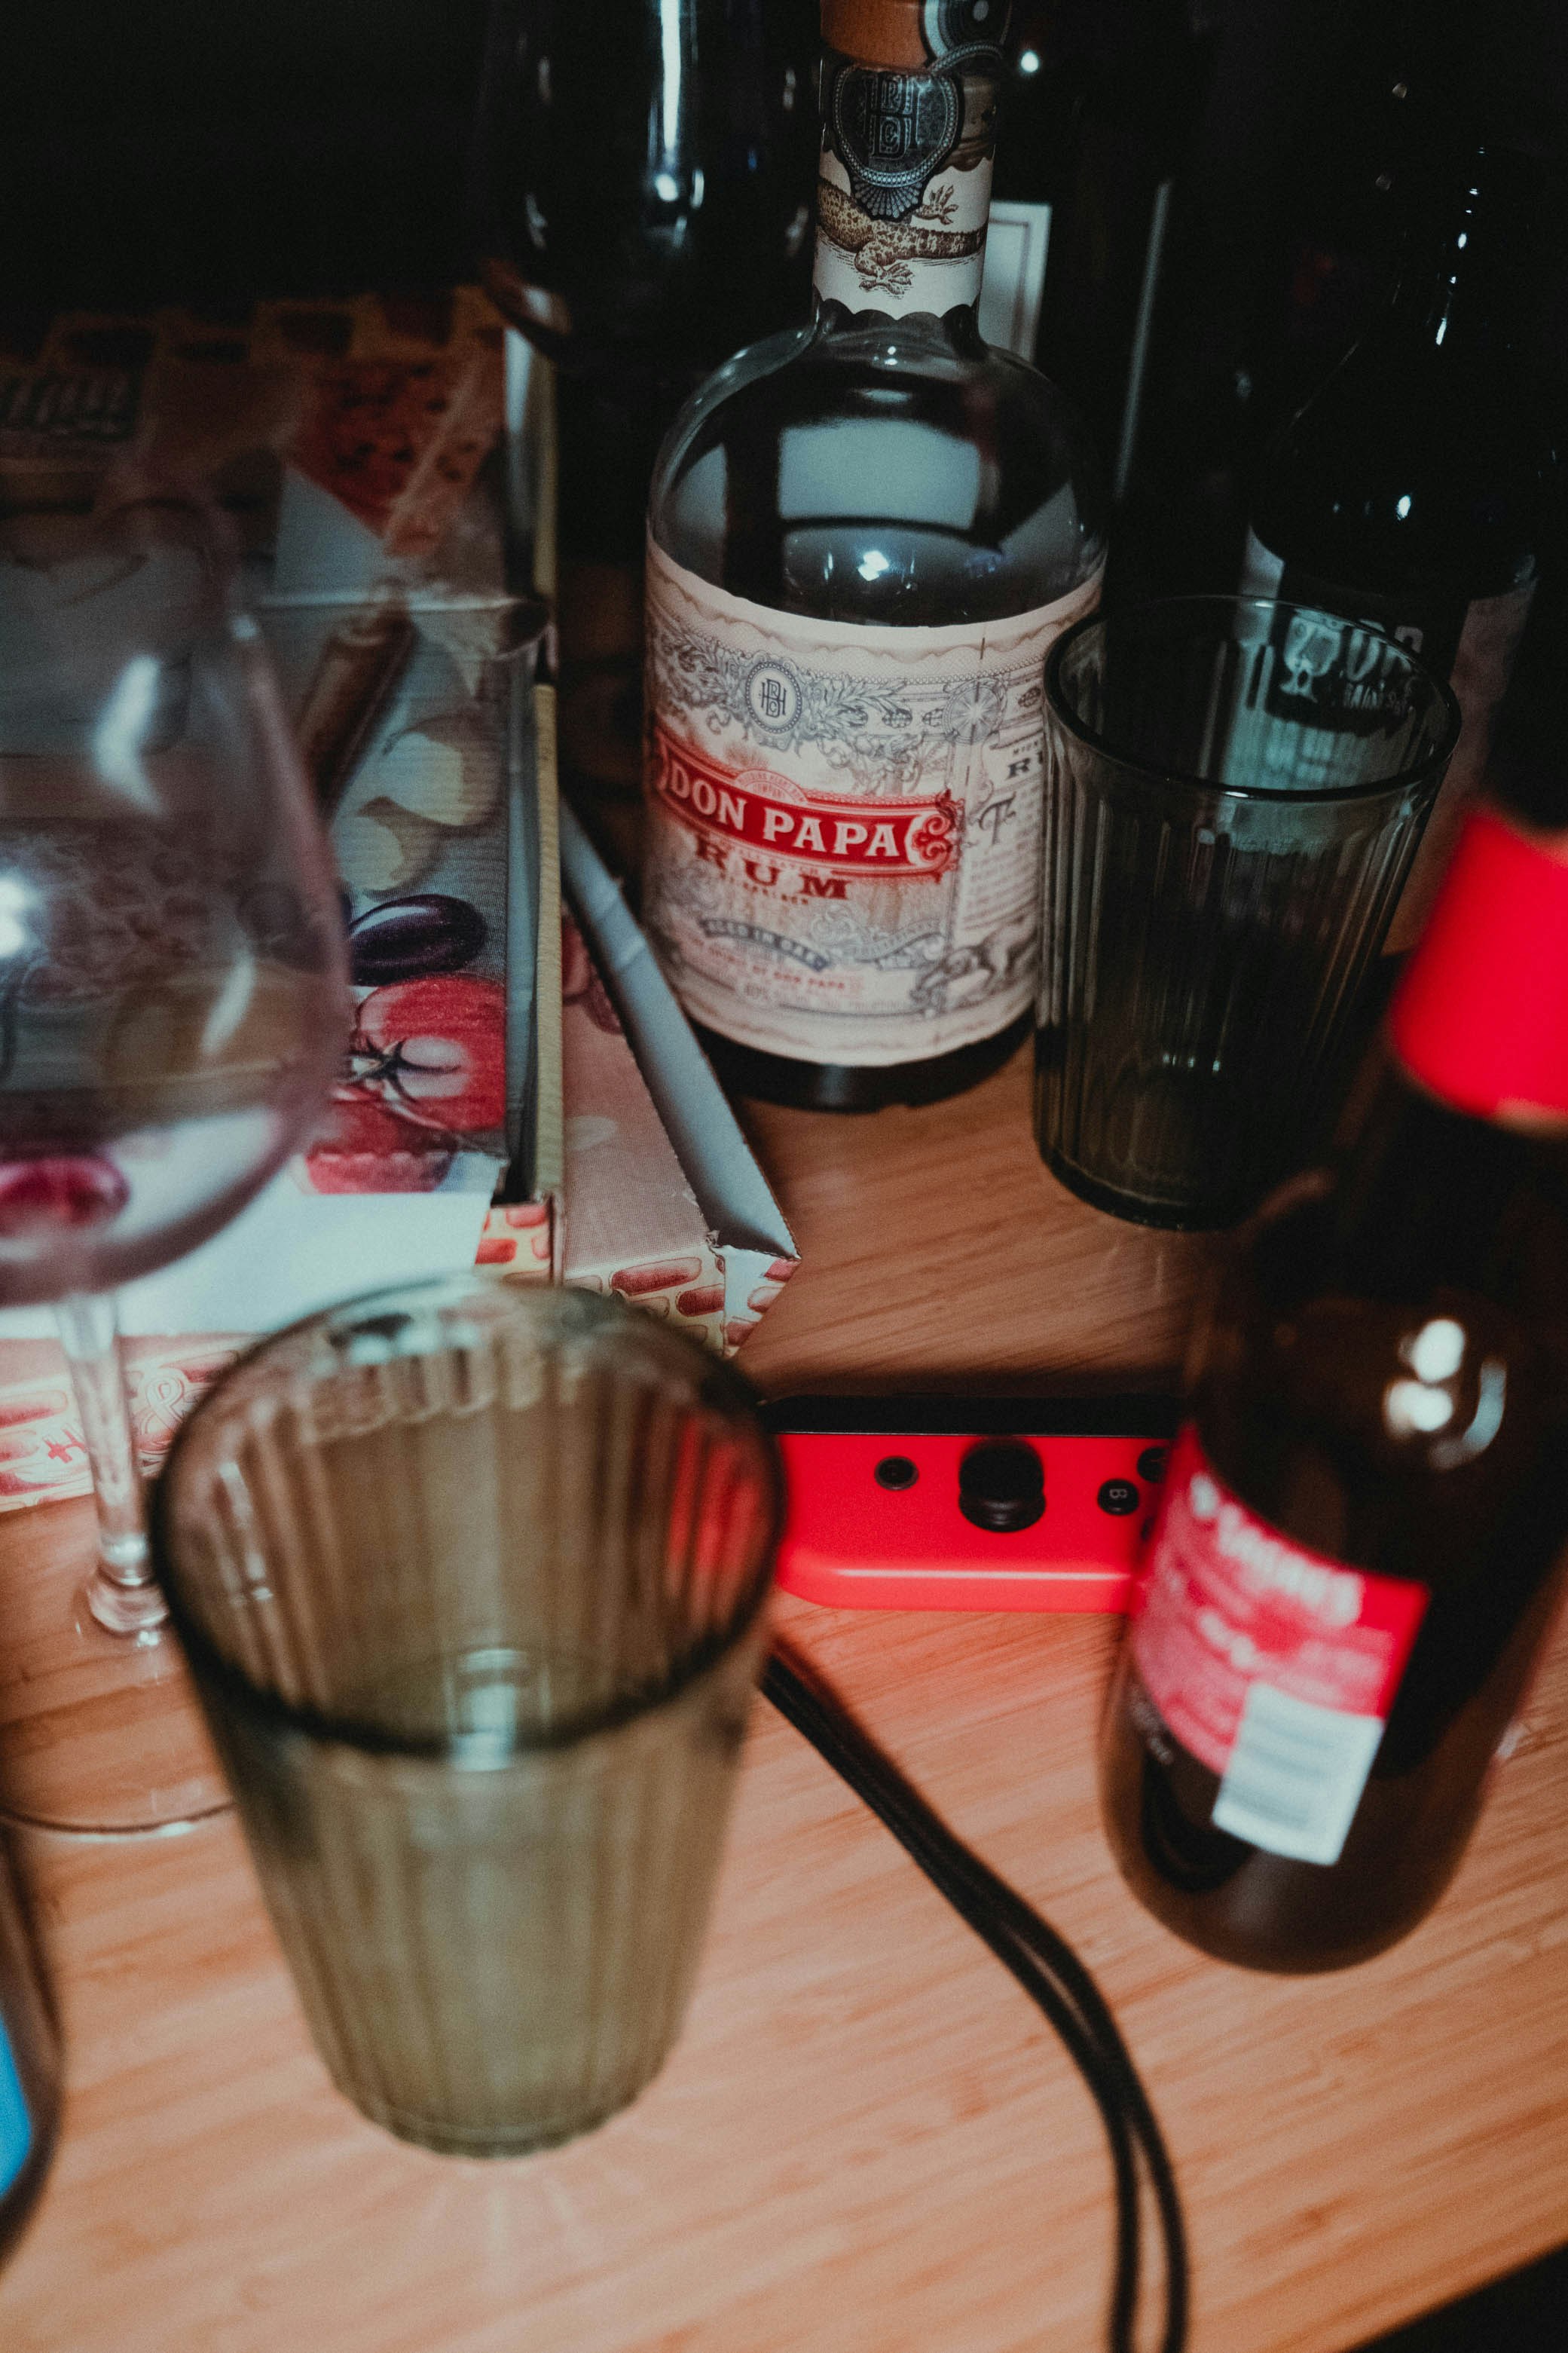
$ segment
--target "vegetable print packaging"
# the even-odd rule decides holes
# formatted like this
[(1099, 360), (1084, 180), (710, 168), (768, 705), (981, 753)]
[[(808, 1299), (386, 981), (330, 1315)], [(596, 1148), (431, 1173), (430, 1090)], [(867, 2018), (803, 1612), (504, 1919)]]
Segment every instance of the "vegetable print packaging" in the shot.
[(500, 491), (504, 407), (502, 330), (482, 296), (461, 289), (441, 299), (260, 304), (237, 323), (167, 311), (148, 317), (62, 315), (34, 350), (0, 354), (7, 393), (0, 416), (0, 501), (12, 507), (77, 504), (103, 494), (117, 468), (158, 479), (202, 477), (226, 511), (341, 870), (352, 961), (353, 1028), (328, 1118), (309, 1149), (212, 1243), (125, 1294), (122, 1322), (131, 1334), (261, 1331), (374, 1283), (473, 1265), (491, 1199), (513, 1154), (529, 1165), (521, 1077), (536, 1065), (533, 955), (543, 890), (555, 922), (554, 870), (542, 857), (531, 742), (534, 610), (507, 592)]

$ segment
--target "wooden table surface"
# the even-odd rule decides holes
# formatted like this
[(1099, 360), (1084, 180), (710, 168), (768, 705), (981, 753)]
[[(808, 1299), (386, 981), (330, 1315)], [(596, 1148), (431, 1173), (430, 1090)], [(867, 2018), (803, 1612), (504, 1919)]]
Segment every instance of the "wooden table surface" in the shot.
[[(1035, 2010), (811, 1749), (759, 1705), (700, 1989), (679, 2052), (644, 2098), (595, 2137), (544, 2158), (487, 2167), (408, 2149), (363, 2121), (331, 2089), (310, 2045), (231, 1819), (175, 1838), (91, 1844), (35, 1836), (20, 1847), (68, 2042), (64, 2139), (33, 2222), (0, 2282), (0, 2347), (24, 2353), (1100, 2353), (1112, 2213), (1103, 2134), (1079, 2080)], [(1561, 1831), (1568, 1656), (1559, 1645), (1456, 1885), (1433, 1919), (1391, 1955), (1335, 1978), (1276, 1981), (1192, 1955), (1142, 1913), (1116, 1878), (1096, 1821), (1092, 1738), (1117, 1628), (1102, 1619), (849, 1615), (792, 1605), (782, 1619), (952, 1821), (1077, 1945), (1116, 2009), (1166, 2129), (1185, 2196), (1194, 2258), (1194, 2353), (1335, 2353), (1568, 2237), (1568, 1845)], [(748, 1346), (744, 1362), (765, 1388), (977, 1380), (1035, 1387), (1169, 1378), (1205, 1249), (1121, 1226), (1077, 1205), (1037, 1166), (1028, 1136), (1026, 1072), (1018, 1062), (962, 1103), (860, 1121), (759, 1112), (752, 1131), (802, 1245), (804, 1268)], [(5, 1523), (0, 1546), (86, 1546), (87, 1506), (65, 1504)]]

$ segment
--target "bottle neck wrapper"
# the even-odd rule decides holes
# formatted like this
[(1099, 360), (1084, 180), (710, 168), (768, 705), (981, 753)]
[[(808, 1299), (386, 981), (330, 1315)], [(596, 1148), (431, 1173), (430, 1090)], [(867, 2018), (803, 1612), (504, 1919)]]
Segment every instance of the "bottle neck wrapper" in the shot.
[(1489, 805), (1469, 812), (1431, 913), (1391, 1006), (1389, 1027), (1393, 1051), (1412, 1078), (1452, 1108), (1510, 1124), (1558, 1126), (1568, 1120), (1568, 836), (1528, 836)]

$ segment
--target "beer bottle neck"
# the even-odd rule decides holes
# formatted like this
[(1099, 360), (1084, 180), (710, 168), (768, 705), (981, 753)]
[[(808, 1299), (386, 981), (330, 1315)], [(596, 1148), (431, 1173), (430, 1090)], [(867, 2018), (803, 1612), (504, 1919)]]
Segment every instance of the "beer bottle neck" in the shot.
[(1503, 355), (1516, 340), (1538, 196), (1539, 171), (1529, 157), (1504, 147), (1479, 146), (1462, 169), (1446, 173), (1409, 231), (1405, 261), (1392, 302), (1392, 315), (1405, 332), (1455, 363)]
[(1473, 1117), (1528, 1133), (1568, 1132), (1568, 834), (1529, 830), (1491, 805), (1480, 804), (1468, 814), (1428, 921), (1391, 1007), (1388, 1029), (1394, 1055), (1404, 1071), (1440, 1103)]

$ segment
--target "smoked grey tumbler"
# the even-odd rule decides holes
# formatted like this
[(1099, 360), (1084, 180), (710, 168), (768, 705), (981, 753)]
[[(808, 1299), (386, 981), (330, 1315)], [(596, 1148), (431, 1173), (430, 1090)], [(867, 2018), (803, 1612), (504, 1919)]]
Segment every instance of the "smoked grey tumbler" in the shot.
[(298, 1324), (249, 1351), (204, 1400), (175, 1442), (153, 1500), (157, 1565), (316, 2044), (339, 2087), (374, 2121), (427, 2147), (478, 2156), (520, 2155), (581, 2133), (627, 2104), (657, 2072), (677, 2036), (694, 1978), (762, 1648), (781, 1493), (776, 1455), (739, 1377), (685, 1337), (612, 1299), (474, 1276), (381, 1293)]
[(1117, 607), (1087, 619), (1058, 639), (1047, 664), (1047, 733), (1042, 960), (1037, 1036), (1037, 1134), (1047, 1164), (1077, 1194), (1113, 1214), (1159, 1227), (1213, 1228), (1234, 1224), (1313, 1151), (1331, 1125), (1376, 995), (1378, 955), (1456, 741), (1459, 718), (1450, 690), (1405, 647), (1363, 623), (1286, 603), (1195, 595)]

